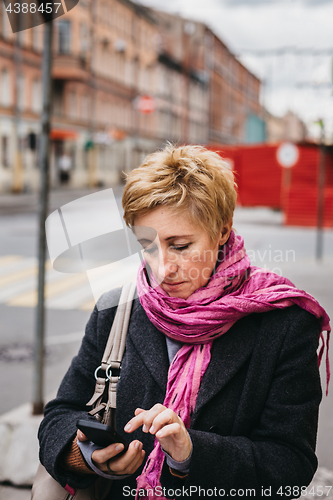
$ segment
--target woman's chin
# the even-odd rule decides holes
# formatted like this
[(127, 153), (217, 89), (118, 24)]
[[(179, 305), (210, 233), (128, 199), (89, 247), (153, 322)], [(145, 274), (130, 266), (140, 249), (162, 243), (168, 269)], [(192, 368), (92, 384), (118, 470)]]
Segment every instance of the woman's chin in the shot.
[(163, 283), (160, 285), (165, 292), (166, 293), (171, 297), (175, 297), (185, 299), (187, 299), (192, 293), (188, 286), (181, 287), (181, 289), (175, 290), (170, 290), (170, 287), (164, 287)]

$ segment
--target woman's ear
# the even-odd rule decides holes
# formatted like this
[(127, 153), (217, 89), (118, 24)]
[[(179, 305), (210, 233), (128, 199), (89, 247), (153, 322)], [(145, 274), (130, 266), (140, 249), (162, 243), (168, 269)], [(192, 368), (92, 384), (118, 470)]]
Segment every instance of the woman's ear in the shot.
[(228, 241), (232, 227), (233, 222), (233, 218), (230, 218), (224, 225), (221, 231), (221, 236), (219, 242), (219, 246), (223, 245)]

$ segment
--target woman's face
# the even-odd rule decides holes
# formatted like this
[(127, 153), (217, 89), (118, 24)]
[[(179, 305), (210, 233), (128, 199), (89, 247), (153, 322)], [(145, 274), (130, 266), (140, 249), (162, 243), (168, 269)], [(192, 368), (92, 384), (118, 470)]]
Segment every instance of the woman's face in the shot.
[[(209, 280), (217, 260), (219, 247), (228, 240), (232, 226), (232, 219), (225, 225), (216, 241), (212, 243), (207, 233), (200, 227), (192, 223), (186, 216), (186, 212), (176, 214), (172, 208), (161, 206), (151, 210), (148, 214), (134, 218), (134, 231), (144, 249), (143, 254), (153, 273), (156, 280), (169, 296), (187, 299), (195, 290), (206, 285)], [(154, 229), (156, 231), (146, 230), (135, 226), (143, 226)], [(150, 235), (158, 233), (155, 239)]]

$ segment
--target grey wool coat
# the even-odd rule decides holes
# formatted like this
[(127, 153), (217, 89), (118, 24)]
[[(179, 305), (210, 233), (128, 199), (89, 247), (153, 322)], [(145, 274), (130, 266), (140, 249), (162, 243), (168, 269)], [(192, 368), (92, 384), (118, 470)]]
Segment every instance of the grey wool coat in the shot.
[[(164, 464), (161, 480), (164, 495), (171, 498), (198, 498), (204, 496), (267, 497), (279, 499), (300, 497), (301, 489), (309, 484), (317, 468), (317, 460), (315, 452), (319, 404), (322, 396), (316, 351), (320, 332), (319, 322), (314, 316), (295, 305), (286, 309), (248, 315), (235, 323), (229, 331), (214, 341), (210, 363), (202, 381), (189, 431), (194, 446), (188, 477), (183, 480), (171, 475), (168, 466)], [(103, 309), (95, 307), (91, 316), (80, 348), (61, 384), (56, 398), (47, 404), (44, 418), (39, 428), (40, 460), (46, 468), (63, 486), (67, 484), (75, 488), (89, 486), (96, 477), (92, 475), (79, 475), (62, 468), (62, 454), (75, 436), (77, 418), (95, 419), (87, 414), (86, 403), (94, 392), (94, 371), (99, 365), (112, 324), (121, 291), (119, 287), (100, 298)], [(141, 428), (129, 435), (123, 431), (125, 424), (132, 418), (137, 407), (148, 409), (164, 400), (169, 365), (165, 337), (149, 320), (136, 294), (133, 305), (117, 394), (117, 430), (127, 439), (138, 439), (143, 442), (147, 458), (153, 447), (154, 437), (143, 432)], [(115, 481), (108, 499), (134, 498), (135, 478), (142, 471), (142, 466), (132, 477)]]

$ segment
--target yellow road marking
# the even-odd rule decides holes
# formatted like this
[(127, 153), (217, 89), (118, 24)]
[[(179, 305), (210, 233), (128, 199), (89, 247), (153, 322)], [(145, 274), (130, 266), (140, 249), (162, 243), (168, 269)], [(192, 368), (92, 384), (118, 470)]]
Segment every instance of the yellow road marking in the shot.
[[(0, 277), (0, 288), (3, 288), (8, 285), (24, 279), (28, 277), (36, 275), (37, 273), (38, 266), (37, 265), (33, 265), (31, 266), (26, 269), (12, 273), (9, 274), (2, 277)], [(50, 269), (52, 267), (50, 261), (47, 261), (46, 266), (46, 270)]]
[[(45, 298), (47, 299), (60, 294), (63, 292), (76, 287), (81, 284), (87, 282), (87, 276), (81, 274), (77, 275), (71, 275), (70, 277), (66, 277), (53, 283), (45, 284)], [(37, 290), (33, 290), (28, 292), (21, 294), (7, 302), (7, 305), (12, 306), (31, 307), (35, 307), (37, 303)]]
[(24, 259), (22, 258), (24, 257), (17, 255), (5, 255), (7, 256), (0, 257), (0, 267), (2, 267), (10, 264), (16, 261)]

